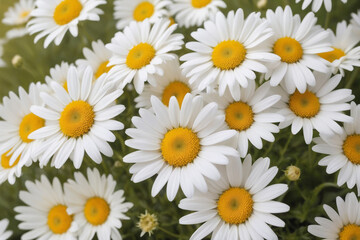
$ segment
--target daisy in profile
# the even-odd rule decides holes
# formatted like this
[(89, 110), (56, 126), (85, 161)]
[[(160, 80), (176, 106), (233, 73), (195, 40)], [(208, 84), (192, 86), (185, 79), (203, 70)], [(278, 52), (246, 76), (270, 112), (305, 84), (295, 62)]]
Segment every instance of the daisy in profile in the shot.
[(67, 91), (68, 91), (67, 78), (68, 71), (70, 66), (75, 66), (72, 64), (70, 64), (66, 62), (61, 62), (61, 64), (58, 64), (54, 66), (54, 67), (50, 69), (50, 76), (46, 76), (45, 79), (46, 83), (50, 86), (51, 82), (54, 81), (61, 85)]
[(243, 158), (247, 155), (248, 149), (248, 141), (259, 150), (263, 148), (262, 139), (272, 142), (276, 139), (272, 134), (279, 132), (279, 128), (274, 123), (280, 122), (284, 120), (283, 116), (277, 113), (272, 112), (270, 108), (280, 100), (280, 95), (271, 94), (269, 93), (270, 85), (266, 83), (256, 89), (255, 82), (249, 82), (248, 88), (241, 88), (240, 98), (234, 99), (228, 91), (225, 92), (224, 96), (220, 97), (217, 93), (205, 95), (205, 99), (209, 102), (213, 101), (217, 103), (221, 112), (225, 115), (225, 121), (228, 129), (233, 129), (237, 131), (236, 138), (236, 145), (241, 157)]
[(139, 96), (135, 98), (136, 106), (138, 108), (144, 108), (148, 109), (151, 108), (151, 103), (150, 99), (152, 95), (156, 96), (161, 100), (164, 105), (168, 106), (171, 97), (174, 96), (177, 98), (180, 108), (184, 98), (187, 93), (191, 93), (196, 96), (199, 92), (194, 84), (190, 84), (188, 80), (181, 71), (178, 59), (167, 61), (164, 66), (164, 73), (162, 76), (156, 77), (156, 86), (149, 84), (145, 85), (144, 90)]
[[(302, 10), (306, 9), (312, 2), (312, 6), (311, 9), (313, 12), (317, 12), (321, 7), (323, 3), (327, 12), (331, 12), (332, 6), (332, 0), (296, 0), (296, 3), (298, 3), (301, 1), (303, 1), (302, 8)], [(347, 3), (347, 0), (341, 0), (341, 2), (346, 3)], [(338, 1), (340, 0), (336, 0), (334, 1)]]
[(19, 197), (27, 206), (18, 206), (13, 209), (18, 213), (14, 218), (21, 222), (18, 227), (23, 230), (27, 230), (27, 232), (22, 235), (22, 239), (47, 239), (70, 240), (76, 240), (77, 232), (78, 228), (76, 224), (73, 220), (73, 216), (67, 212), (68, 208), (64, 198), (63, 189), (58, 178), (55, 177), (51, 183), (45, 175), (42, 175), (40, 181), (36, 180), (35, 182), (26, 181), (25, 184), (28, 191), (20, 191)]
[(275, 91), (283, 97), (278, 106), (280, 109), (279, 113), (285, 116), (285, 120), (279, 124), (280, 130), (291, 125), (291, 131), (295, 136), (302, 128), (306, 145), (311, 143), (313, 136), (313, 129), (314, 129), (323, 134), (331, 134), (335, 133), (342, 134), (343, 130), (337, 122), (352, 122), (353, 119), (342, 112), (350, 109), (350, 105), (348, 102), (354, 98), (350, 89), (340, 89), (334, 90), (340, 82), (341, 78), (340, 74), (334, 76), (330, 78), (330, 73), (326, 74), (323, 74), (315, 72), (314, 75), (317, 83), (312, 87), (308, 87), (304, 93), (301, 93), (297, 90), (292, 94), (285, 93), (280, 87), (276, 88)]
[(94, 21), (99, 21), (100, 19), (99, 15), (102, 14), (102, 10), (99, 9), (98, 6), (106, 3), (106, 0), (36, 0), (36, 8), (31, 13), (32, 19), (28, 22), (27, 27), (28, 30), (31, 35), (38, 33), (34, 40), (35, 43), (42, 38), (46, 36), (44, 43), (44, 49), (52, 42), (59, 46), (68, 29), (74, 37), (78, 37), (78, 22), (87, 20)]
[(114, 38), (106, 46), (109, 50), (113, 52), (114, 56), (110, 58), (109, 65), (113, 66), (109, 73), (109, 78), (112, 78), (118, 82), (121, 88), (122, 88), (133, 80), (133, 82), (136, 92), (140, 94), (144, 88), (144, 84), (147, 80), (154, 85), (156, 75), (163, 75), (163, 71), (162, 66), (164, 62), (175, 59), (175, 55), (169, 52), (181, 49), (183, 36), (182, 34), (173, 34), (176, 28), (176, 24), (169, 26), (170, 20), (158, 19), (152, 26), (148, 20), (146, 20), (139, 22), (132, 21), (129, 26), (125, 27), (124, 31), (116, 33)]
[(115, 191), (116, 182), (111, 175), (107, 176), (101, 175), (97, 169), (92, 170), (88, 168), (87, 171), (87, 179), (81, 172), (77, 172), (74, 174), (75, 180), (69, 180), (64, 185), (66, 203), (68, 204), (68, 208), (67, 212), (73, 216), (75, 221), (79, 227), (78, 235), (80, 240), (85, 240), (92, 239), (96, 233), (98, 240), (122, 240), (121, 236), (118, 230), (122, 225), (121, 220), (126, 220), (130, 218), (124, 214), (134, 205), (129, 202), (125, 202), (124, 191), (120, 190)]
[(317, 225), (312, 225), (308, 226), (308, 232), (317, 237), (328, 240), (353, 240), (360, 239), (360, 204), (354, 193), (349, 193), (345, 196), (345, 200), (338, 196), (336, 199), (337, 211), (325, 204), (323, 206), (324, 209), (329, 218), (317, 217), (315, 219)]
[(288, 187), (286, 184), (275, 184), (266, 186), (271, 182), (278, 172), (278, 167), (273, 167), (269, 168), (270, 162), (270, 158), (260, 158), (252, 164), (251, 156), (247, 155), (243, 162), (237, 158), (232, 158), (227, 166), (223, 168), (221, 181), (209, 181), (209, 191), (206, 193), (196, 193), (193, 198), (187, 198), (180, 201), (179, 207), (185, 210), (196, 211), (179, 219), (180, 224), (190, 225), (204, 223), (192, 235), (190, 240), (201, 239), (212, 233), (211, 239), (230, 239), (234, 240), (251, 239), (270, 239), (274, 240), (278, 238), (269, 225), (280, 227), (284, 227), (285, 223), (280, 219), (272, 214), (289, 212), (289, 206), (283, 203), (273, 200), (287, 191)]
[(9, 220), (7, 219), (2, 219), (0, 222), (0, 239), (2, 240), (6, 240), (10, 238), (12, 234), (12, 231), (6, 231), (6, 227), (7, 228), (9, 224)]
[(158, 19), (169, 15), (166, 7), (172, 4), (171, 1), (165, 0), (134, 0), (130, 1), (126, 0), (114, 0), (114, 19), (117, 20), (116, 27), (118, 29), (122, 29), (128, 25), (133, 21), (141, 22), (148, 18), (149, 23), (154, 23)]
[(356, 47), (356, 46), (360, 40), (360, 38), (356, 37), (355, 30), (353, 25), (349, 25), (344, 21), (337, 24), (336, 35), (329, 29), (331, 35), (332, 51), (318, 54), (319, 56), (328, 61), (328, 64), (331, 69), (333, 74), (336, 74), (339, 70), (342, 76), (346, 75), (345, 74), (344, 70), (353, 71), (354, 66), (359, 67), (360, 65), (360, 46)]
[(67, 82), (68, 92), (56, 81), (51, 82), (50, 87), (54, 93), (51, 95), (45, 92), (41, 92), (41, 97), (46, 104), (45, 106), (39, 106), (33, 105), (31, 108), (32, 113), (46, 120), (46, 126), (31, 133), (30, 138), (33, 139), (43, 140), (43, 144), (34, 150), (34, 155), (39, 156), (40, 166), (46, 165), (51, 158), (53, 167), (60, 168), (70, 157), (76, 169), (81, 166), (85, 151), (92, 160), (98, 164), (102, 162), (101, 153), (109, 157), (113, 156), (113, 151), (108, 142), (114, 142), (116, 138), (111, 131), (120, 130), (125, 126), (121, 123), (112, 119), (126, 109), (123, 105), (113, 105), (114, 101), (122, 94), (122, 90), (113, 90), (113, 84), (105, 84), (106, 74), (103, 75), (92, 85), (93, 76), (93, 72), (90, 67), (86, 68), (84, 73), (79, 73), (75, 67), (71, 66), (68, 71)]
[(187, 42), (186, 47), (193, 52), (184, 55), (179, 59), (184, 62), (181, 66), (185, 72), (186, 76), (190, 78), (189, 82), (198, 84), (199, 90), (217, 88), (220, 96), (224, 95), (225, 89), (229, 89), (233, 98), (239, 98), (240, 86), (246, 89), (249, 81), (253, 81), (256, 77), (254, 71), (263, 73), (267, 72), (267, 68), (263, 65), (262, 61), (268, 61), (273, 62), (281, 59), (274, 54), (270, 53), (271, 49), (268, 45), (264, 44), (273, 34), (267, 23), (261, 20), (260, 13), (252, 13), (244, 20), (244, 14), (242, 9), (238, 9), (236, 12), (230, 11), (226, 17), (223, 13), (218, 12), (214, 21), (209, 21), (205, 22), (204, 27), (190, 34), (197, 42)]
[[(286, 91), (291, 94), (297, 90), (301, 93), (305, 92), (308, 86), (314, 86), (316, 81), (312, 69), (324, 73), (328, 72), (329, 69), (326, 65), (326, 61), (316, 55), (323, 52), (328, 52), (333, 50), (330, 46), (329, 33), (316, 24), (317, 19), (312, 12), (308, 13), (301, 22), (299, 14), (293, 15), (291, 8), (287, 5), (284, 10), (279, 6), (276, 11), (268, 10), (266, 14), (267, 21), (274, 31), (274, 35), (272, 39), (273, 52), (281, 58), (280, 63), (269, 65), (269, 72), (266, 73), (266, 79), (270, 79), (271, 86), (276, 86), (283, 81)], [(289, 23), (284, 25), (284, 22)]]
[(224, 116), (218, 113), (217, 103), (211, 103), (204, 106), (202, 97), (186, 94), (180, 109), (177, 99), (174, 97), (170, 97), (169, 107), (163, 104), (160, 99), (154, 96), (151, 97), (152, 111), (141, 108), (139, 111), (140, 117), (133, 117), (132, 122), (136, 128), (128, 128), (125, 133), (132, 138), (125, 141), (125, 145), (138, 150), (123, 157), (125, 163), (135, 163), (130, 169), (130, 173), (133, 173), (132, 180), (136, 183), (140, 182), (158, 174), (152, 188), (151, 196), (156, 196), (167, 182), (166, 194), (171, 202), (175, 197), (180, 187), (186, 196), (190, 197), (193, 195), (195, 188), (202, 192), (206, 192), (208, 188), (205, 179), (208, 178), (215, 180), (220, 180), (220, 174), (215, 165), (224, 165), (228, 163), (228, 156), (238, 156), (237, 151), (231, 147), (224, 145), (224, 141), (232, 138), (237, 133), (233, 130), (220, 130), (224, 125)]
[(205, 21), (210, 19), (214, 17), (219, 8), (226, 8), (226, 3), (222, 0), (175, 0), (169, 7), (171, 14), (175, 16), (176, 21), (180, 27), (184, 27), (189, 28), (189, 27), (198, 26), (202, 25)]
[(344, 131), (340, 134), (331, 134), (333, 135), (320, 134), (320, 138), (315, 138), (314, 141), (316, 144), (312, 149), (316, 152), (328, 155), (319, 161), (319, 166), (327, 166), (326, 171), (329, 175), (338, 171), (337, 185), (341, 186), (346, 182), (349, 189), (353, 188), (356, 184), (359, 196), (360, 194), (360, 170), (359, 166), (360, 162), (360, 154), (359, 150), (360, 144), (360, 106), (352, 102), (351, 105), (351, 117), (355, 120), (352, 122), (344, 124)]

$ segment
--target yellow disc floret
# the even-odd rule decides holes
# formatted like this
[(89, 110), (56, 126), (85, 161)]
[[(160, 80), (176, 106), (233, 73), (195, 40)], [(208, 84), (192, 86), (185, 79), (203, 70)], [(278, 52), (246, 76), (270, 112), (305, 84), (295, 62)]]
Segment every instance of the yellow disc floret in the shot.
[(189, 129), (185, 128), (176, 128), (167, 132), (164, 137), (161, 143), (161, 150), (164, 160), (170, 165), (176, 167), (182, 167), (192, 162), (197, 156), (200, 150), (200, 140), (194, 132)]
[(224, 41), (220, 42), (217, 46), (214, 47), (212, 54), (212, 59), (214, 66), (221, 69), (222, 70), (228, 70), (233, 69), (239, 66), (245, 59), (246, 54), (246, 50), (244, 46), (239, 42), (234, 40), (227, 40), (229, 41)]
[(19, 135), (22, 141), (26, 143), (29, 143), (33, 141), (32, 139), (28, 139), (28, 135), (34, 131), (42, 127), (44, 127), (45, 123), (45, 120), (39, 117), (32, 113), (25, 115), (20, 124), (19, 129)]
[(102, 74), (107, 73), (108, 73), (113, 66), (107, 66), (109, 62), (110, 61), (105, 61), (101, 63), (98, 68), (95, 74), (95, 77), (96, 79), (100, 77)]
[(168, 106), (169, 102), (171, 97), (174, 96), (176, 97), (180, 107), (186, 94), (191, 92), (190, 87), (189, 89), (188, 85), (183, 82), (179, 81), (173, 81), (164, 88), (162, 96), (162, 101), (164, 105)]
[(273, 52), (279, 56), (281, 57), (281, 61), (283, 62), (290, 63), (294, 63), (298, 61), (302, 58), (303, 54), (303, 49), (300, 43), (296, 40), (292, 38), (288, 37), (284, 37), (279, 39), (275, 42), (275, 43), (273, 47)]
[(211, 0), (191, 0), (191, 5), (195, 8), (202, 8), (206, 6), (210, 3), (211, 3)]
[(22, 11), (20, 14), (20, 18), (25, 18), (29, 15), (30, 11)]
[(67, 91), (65, 92), (68, 92), (68, 89), (67, 82), (66, 80), (63, 84), (63, 88)]
[(91, 128), (94, 122), (95, 115), (92, 106), (88, 103), (84, 101), (80, 100), (78, 101), (74, 101), (68, 104), (64, 109), (61, 114), (60, 121), (59, 119), (60, 128), (64, 135), (75, 138), (87, 133)]
[(74, 19), (79, 16), (82, 9), (82, 5), (79, 0), (64, 0), (59, 3), (55, 9), (53, 17), (55, 22), (59, 25), (64, 25), (70, 22)]
[(290, 96), (289, 101), (289, 107), (292, 112), (296, 115), (303, 118), (311, 118), (317, 115), (320, 110), (320, 105), (319, 98), (313, 93), (312, 92), (307, 90), (306, 92), (302, 94), (297, 90)]
[(103, 198), (98, 197), (94, 197), (89, 199), (88, 199), (85, 205), (84, 210), (84, 215), (87, 221), (91, 224), (95, 226), (105, 223), (108, 217), (110, 212), (110, 208), (108, 204)]
[(2, 168), (7, 169), (8, 169), (12, 168), (18, 164), (21, 156), (20, 154), (19, 156), (11, 166), (10, 164), (10, 160), (12, 155), (11, 153), (8, 157), (8, 155), (10, 151), (5, 152), (7, 153), (2, 154), (1, 159), (1, 164)]
[(144, 1), (137, 5), (133, 13), (133, 17), (135, 21), (142, 21), (146, 19), (146, 18), (150, 18), (153, 14), (155, 9), (153, 4), (147, 1)]
[(225, 120), (229, 128), (241, 131), (248, 129), (253, 123), (254, 122), (254, 118), (252, 108), (247, 104), (243, 102), (235, 102), (228, 105), (228, 106), (225, 110)]
[(330, 62), (332, 62), (336, 60), (341, 58), (341, 57), (345, 56), (345, 52), (341, 49), (333, 47), (334, 50), (329, 52), (321, 53), (317, 54), (321, 57), (326, 60)]
[(360, 135), (358, 134), (354, 134), (356, 135), (349, 135), (346, 139), (343, 144), (343, 151), (345, 155), (349, 160), (350, 161), (355, 164), (360, 164)]
[(353, 224), (349, 224), (345, 226), (344, 226), (340, 233), (339, 234), (339, 240), (359, 240), (360, 238), (360, 226)]
[(69, 216), (66, 210), (68, 208), (67, 207), (63, 205), (60, 204), (55, 206), (49, 211), (47, 219), (47, 224), (50, 230), (55, 234), (62, 234), (67, 232), (70, 227), (73, 220), (73, 218), (70, 214)]
[(134, 69), (140, 69), (145, 66), (149, 64), (154, 57), (156, 52), (152, 45), (151, 45), (147, 43), (140, 43), (132, 48), (129, 52), (126, 59), (126, 63), (129, 68)]
[(222, 219), (227, 223), (232, 224), (241, 224), (245, 222), (251, 215), (253, 211), (253, 201), (251, 196), (248, 191), (242, 188), (236, 187), (232, 187), (221, 194), (217, 203), (217, 207), (218, 213)]

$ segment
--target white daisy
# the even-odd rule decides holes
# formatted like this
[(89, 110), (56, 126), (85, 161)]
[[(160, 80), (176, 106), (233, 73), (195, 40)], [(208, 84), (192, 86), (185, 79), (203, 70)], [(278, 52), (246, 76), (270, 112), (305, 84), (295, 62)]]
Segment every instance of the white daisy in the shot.
[[(327, 12), (330, 12), (332, 8), (332, 0), (303, 0), (302, 10), (303, 10), (309, 6), (312, 2), (312, 11), (315, 12), (317, 12), (321, 7), (323, 3)], [(343, 3), (347, 3), (347, 0), (341, 0)], [(298, 3), (302, 0), (296, 0), (296, 3)], [(339, 1), (340, 0), (335, 0), (335, 1)]]
[(44, 43), (45, 49), (53, 40), (56, 45), (59, 45), (68, 29), (74, 37), (78, 37), (78, 22), (88, 20), (95, 21), (99, 21), (100, 19), (99, 15), (102, 14), (102, 10), (99, 9), (98, 6), (106, 3), (106, 0), (36, 0), (36, 8), (31, 13), (32, 19), (27, 23), (28, 30), (31, 35), (37, 33), (38, 33), (34, 40), (35, 44), (40, 39), (46, 36)]
[(135, 21), (140, 22), (146, 19), (148, 19), (150, 23), (154, 23), (158, 19), (169, 15), (169, 14), (166, 8), (169, 5), (174, 4), (167, 0), (134, 0), (130, 1), (126, 0), (114, 0), (114, 19), (117, 20), (116, 27), (118, 29), (122, 29), (128, 25), (129, 25), (131, 21)]
[(41, 146), (34, 150), (35, 154), (39, 157), (40, 165), (44, 167), (52, 157), (52, 165), (59, 169), (66, 162), (69, 157), (73, 162), (76, 169), (81, 166), (85, 151), (91, 159), (97, 163), (102, 163), (101, 153), (109, 157), (113, 156), (113, 151), (108, 142), (114, 142), (116, 138), (111, 131), (123, 129), (123, 124), (112, 119), (124, 111), (125, 107), (122, 105), (114, 105), (114, 101), (122, 94), (122, 90), (113, 90), (113, 84), (106, 84), (106, 74), (104, 74), (92, 85), (93, 73), (90, 67), (86, 68), (83, 74), (78, 73), (75, 67), (71, 66), (68, 71), (67, 82), (68, 92), (59, 84), (55, 81), (51, 82), (50, 86), (54, 93), (51, 95), (42, 91), (41, 97), (47, 105), (45, 107), (39, 106), (32, 106), (30, 111), (46, 120), (46, 126), (32, 133), (29, 137), (33, 139), (40, 139), (44, 140)]
[(199, 90), (214, 88), (218, 86), (220, 97), (224, 94), (226, 88), (230, 89), (231, 94), (235, 98), (239, 98), (240, 86), (246, 88), (249, 81), (253, 81), (256, 77), (254, 71), (264, 73), (268, 70), (260, 61), (278, 61), (280, 58), (274, 54), (270, 53), (271, 49), (265, 42), (273, 34), (267, 23), (260, 19), (260, 13), (252, 13), (244, 20), (244, 14), (242, 9), (238, 9), (236, 12), (230, 11), (226, 18), (222, 12), (217, 13), (214, 21), (209, 21), (205, 22), (204, 27), (199, 29), (191, 34), (198, 42), (187, 42), (186, 47), (194, 52), (186, 54), (179, 59), (186, 62), (181, 66), (189, 79), (190, 83), (198, 83)]
[(21, 169), (25, 164), (30, 166), (32, 162), (36, 160), (36, 156), (34, 154), (34, 150), (38, 148), (42, 141), (35, 141), (29, 138), (29, 134), (45, 125), (45, 120), (30, 112), (30, 108), (32, 104), (41, 105), (44, 103), (40, 98), (40, 93), (41, 83), (34, 84), (32, 82), (29, 87), (29, 94), (21, 87), (19, 87), (19, 97), (14, 92), (10, 92), (8, 97), (3, 97), (3, 103), (0, 107), (0, 116), (3, 120), (0, 123), (0, 153), (1, 157), (0, 176), (0, 182), (4, 182), (7, 178), (12, 185), (15, 181), (15, 176), (19, 177), (21, 173)]
[(103, 73), (108, 73), (112, 66), (108, 66), (109, 60), (112, 56), (112, 52), (106, 48), (104, 44), (101, 40), (97, 40), (92, 42), (92, 50), (88, 48), (84, 48), (83, 50), (83, 54), (85, 57), (85, 59), (80, 59), (76, 60), (76, 64), (78, 68), (84, 70), (87, 66), (91, 66), (93, 70), (95, 79), (99, 78)]
[(54, 81), (61, 85), (67, 92), (68, 90), (67, 81), (67, 77), (68, 71), (70, 66), (74, 66), (73, 64), (69, 64), (66, 62), (61, 62), (61, 64), (60, 65), (56, 65), (52, 68), (50, 70), (50, 76), (46, 76), (45, 79), (46, 83), (50, 86), (52, 81)]
[(207, 185), (204, 177), (216, 180), (220, 179), (220, 174), (215, 165), (218, 164), (223, 165), (227, 164), (229, 155), (238, 156), (236, 150), (231, 147), (225, 145), (223, 142), (233, 137), (237, 133), (233, 130), (228, 130), (220, 131), (219, 129), (224, 126), (224, 116), (219, 114), (216, 103), (211, 103), (204, 106), (201, 96), (195, 97), (187, 93), (180, 108), (177, 100), (174, 96), (170, 98), (169, 107), (167, 107), (155, 96), (150, 97), (153, 111), (142, 109), (139, 110), (140, 117), (133, 117), (132, 122), (136, 128), (128, 128), (125, 133), (133, 139), (125, 140), (125, 144), (130, 147), (139, 150), (124, 156), (124, 162), (131, 163), (135, 163), (129, 170), (133, 174), (132, 179), (135, 183), (140, 182), (158, 174), (152, 188), (152, 196), (157, 195), (167, 182), (167, 196), (170, 201), (174, 199), (180, 186), (185, 195), (189, 197), (193, 195), (194, 191), (194, 187), (202, 192), (207, 192)]
[(351, 14), (352, 18), (351, 20), (351, 24), (357, 28), (358, 29), (360, 29), (360, 11), (359, 9), (357, 13), (353, 13)]
[(279, 127), (272, 123), (280, 122), (284, 120), (283, 116), (273, 112), (270, 108), (280, 100), (280, 95), (269, 95), (270, 84), (266, 83), (256, 89), (255, 82), (249, 82), (248, 88), (241, 88), (240, 93), (240, 98), (234, 99), (227, 90), (222, 98), (217, 93), (204, 95), (208, 102), (213, 101), (219, 105), (219, 109), (225, 116), (225, 121), (228, 129), (233, 129), (237, 131), (235, 143), (240, 154), (240, 157), (246, 157), (248, 150), (248, 141), (259, 150), (263, 148), (262, 139), (272, 142), (276, 139), (275, 138), (272, 133), (279, 133)]
[(355, 30), (352, 24), (348, 25), (345, 21), (342, 22), (337, 24), (336, 35), (329, 29), (331, 35), (332, 51), (318, 54), (319, 56), (328, 61), (328, 65), (332, 68), (332, 73), (335, 74), (339, 71), (343, 77), (345, 75), (344, 70), (353, 71), (354, 66), (360, 67), (360, 46), (355, 47), (360, 40), (360, 38), (356, 37)]
[(360, 106), (352, 102), (351, 105), (351, 116), (354, 120), (353, 122), (344, 124), (344, 131), (340, 134), (331, 134), (333, 135), (320, 134), (320, 138), (315, 138), (314, 142), (318, 144), (313, 147), (313, 151), (328, 155), (319, 161), (319, 166), (327, 166), (326, 171), (329, 175), (338, 171), (337, 185), (342, 186), (345, 182), (350, 189), (357, 185), (358, 195), (360, 195), (360, 150), (359, 152), (360, 144)]
[(345, 202), (339, 195), (336, 199), (336, 203), (338, 212), (329, 206), (325, 204), (323, 206), (324, 209), (329, 218), (329, 219), (321, 217), (316, 217), (315, 220), (318, 225), (312, 225), (308, 226), (308, 232), (317, 237), (328, 240), (351, 240), (360, 239), (360, 204), (354, 193), (348, 193), (345, 198)]
[(174, 2), (169, 6), (169, 10), (171, 14), (175, 16), (176, 21), (179, 25), (181, 27), (185, 26), (187, 28), (194, 26), (199, 26), (203, 24), (207, 20), (212, 19), (219, 10), (219, 8), (226, 8), (226, 3), (222, 0), (174, 0)]
[(266, 186), (271, 182), (278, 172), (278, 167), (273, 167), (269, 168), (270, 162), (270, 158), (260, 158), (252, 164), (252, 160), (249, 154), (242, 163), (241, 159), (232, 158), (227, 166), (222, 169), (222, 178), (218, 181), (211, 181), (209, 184), (209, 192), (205, 193), (196, 193), (193, 198), (187, 198), (180, 201), (179, 207), (185, 210), (196, 211), (179, 219), (180, 224), (199, 224), (205, 222), (192, 235), (190, 240), (201, 239), (205, 238), (208, 234), (212, 233), (211, 239), (230, 239), (234, 240), (251, 239), (268, 239), (274, 240), (279, 238), (268, 225), (280, 227), (284, 227), (285, 223), (280, 219), (272, 214), (275, 213), (281, 213), (289, 211), (289, 206), (283, 203), (273, 200), (287, 191), (288, 187), (286, 184), (275, 184)]
[(6, 231), (6, 227), (7, 228), (9, 224), (9, 220), (7, 219), (2, 219), (0, 222), (0, 240), (6, 240), (10, 238), (12, 234), (12, 231)]
[(281, 7), (277, 8), (275, 12), (268, 10), (266, 14), (267, 21), (275, 33), (272, 39), (273, 52), (281, 57), (281, 61), (276, 64), (269, 65), (269, 72), (266, 73), (266, 79), (270, 79), (271, 86), (276, 86), (281, 82), (285, 82), (285, 87), (288, 93), (294, 93), (296, 89), (303, 94), (308, 86), (315, 86), (315, 77), (310, 69), (325, 73), (330, 69), (326, 66), (326, 61), (319, 57), (318, 53), (331, 51), (329, 37), (329, 33), (316, 24), (317, 19), (312, 12), (308, 13), (301, 22), (299, 14), (293, 15), (290, 7), (286, 6), (284, 11)]
[(121, 88), (122, 88), (133, 80), (136, 92), (140, 94), (144, 88), (144, 82), (149, 81), (153, 86), (155, 81), (154, 76), (159, 75), (163, 75), (163, 71), (162, 66), (165, 61), (174, 59), (175, 55), (168, 52), (181, 49), (183, 36), (182, 34), (173, 34), (176, 28), (176, 24), (169, 26), (169, 20), (159, 19), (152, 25), (146, 20), (139, 22), (132, 21), (129, 26), (125, 27), (124, 31), (116, 33), (110, 44), (105, 46), (112, 51), (114, 56), (110, 58), (109, 66), (115, 65), (109, 72), (110, 77), (112, 76), (119, 84)]
[(136, 106), (138, 108), (144, 108), (148, 109), (151, 108), (151, 104), (150, 99), (152, 95), (157, 97), (167, 106), (169, 105), (169, 101), (172, 96), (176, 97), (181, 108), (182, 101), (187, 93), (191, 93), (196, 96), (199, 92), (194, 84), (189, 84), (188, 79), (185, 77), (180, 68), (178, 59), (169, 61), (164, 64), (164, 75), (156, 77), (156, 81), (157, 85), (155, 86), (149, 84), (145, 85), (144, 90), (139, 96), (135, 98)]
[(293, 94), (286, 94), (280, 87), (276, 88), (277, 93), (282, 96), (282, 100), (278, 106), (280, 109), (279, 113), (285, 116), (285, 120), (279, 124), (280, 130), (290, 125), (292, 134), (297, 134), (302, 128), (306, 145), (311, 143), (313, 135), (313, 129), (317, 130), (320, 133), (329, 134), (336, 133), (341, 134), (343, 130), (336, 121), (341, 122), (351, 122), (352, 118), (341, 112), (351, 109), (349, 102), (354, 98), (350, 89), (340, 89), (334, 90), (340, 82), (341, 78), (340, 74), (334, 76), (330, 79), (330, 73), (326, 74), (316, 73), (314, 73), (316, 85), (312, 87), (309, 86), (303, 94), (296, 90)]
[(130, 218), (123, 214), (125, 213), (134, 205), (129, 202), (125, 202), (124, 191), (120, 190), (115, 191), (116, 182), (111, 175), (106, 177), (105, 174), (101, 175), (97, 169), (90, 170), (88, 167), (87, 172), (87, 180), (82, 173), (78, 172), (74, 174), (75, 180), (69, 180), (64, 185), (66, 203), (68, 204), (68, 213), (74, 215), (74, 221), (79, 225), (79, 240), (86, 240), (93, 239), (96, 232), (98, 240), (122, 240), (121, 236), (117, 229), (120, 229), (122, 225), (121, 220)]
[(18, 206), (13, 209), (18, 213), (14, 218), (21, 222), (18, 227), (23, 230), (29, 230), (24, 234), (23, 234), (21, 239), (27, 240), (36, 239), (67, 240), (76, 240), (77, 231), (78, 229), (77, 225), (73, 220), (73, 216), (67, 212), (68, 208), (67, 204), (65, 202), (63, 191), (60, 181), (55, 177), (51, 183), (45, 175), (42, 175), (40, 181), (36, 180), (35, 182), (26, 181), (25, 184), (28, 191), (20, 191), (19, 198), (28, 206)]
[(35, 3), (34, 0), (19, 0), (21, 1), (17, 2), (5, 12), (4, 17), (2, 20), (2, 23), (8, 25), (20, 25), (26, 23), (30, 18), (30, 14), (35, 7)]

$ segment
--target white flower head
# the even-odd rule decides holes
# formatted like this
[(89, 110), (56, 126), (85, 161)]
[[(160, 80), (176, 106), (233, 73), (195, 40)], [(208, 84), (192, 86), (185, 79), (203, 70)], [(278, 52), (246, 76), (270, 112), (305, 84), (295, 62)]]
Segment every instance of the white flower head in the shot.
[[(306, 9), (312, 2), (312, 5), (311, 10), (314, 12), (318, 12), (321, 7), (323, 3), (327, 12), (331, 12), (332, 8), (332, 1), (334, 0), (303, 0), (302, 10)], [(347, 0), (341, 0), (343, 3), (347, 3)], [(296, 3), (298, 3), (302, 0), (296, 0)], [(340, 0), (335, 0), (335, 1), (339, 1)]]
[(20, 0), (20, 1), (16, 3), (5, 12), (4, 17), (2, 20), (2, 23), (8, 25), (20, 25), (25, 23), (29, 20), (30, 16), (30, 14), (35, 7), (35, 3), (34, 0)]

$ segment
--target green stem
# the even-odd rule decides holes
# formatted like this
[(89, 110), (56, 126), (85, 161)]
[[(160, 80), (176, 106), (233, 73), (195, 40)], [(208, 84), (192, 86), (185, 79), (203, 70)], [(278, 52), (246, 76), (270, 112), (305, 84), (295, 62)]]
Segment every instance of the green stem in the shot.
[(345, 88), (346, 88), (350, 89), (356, 78), (359, 72), (359, 68), (360, 69), (358, 66), (352, 73), (350, 79), (345, 86)]
[(329, 25), (331, 17), (331, 12), (327, 12), (324, 25), (325, 29), (327, 29)]
[(284, 156), (284, 155), (286, 152), (292, 139), (293, 135), (290, 131), (290, 135), (284, 147), (280, 153), (280, 162), (283, 160)]
[(163, 228), (158, 226), (158, 229), (163, 232), (177, 239), (181, 238), (180, 237), (180, 235), (178, 235), (167, 230)]

